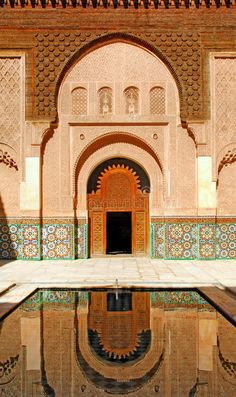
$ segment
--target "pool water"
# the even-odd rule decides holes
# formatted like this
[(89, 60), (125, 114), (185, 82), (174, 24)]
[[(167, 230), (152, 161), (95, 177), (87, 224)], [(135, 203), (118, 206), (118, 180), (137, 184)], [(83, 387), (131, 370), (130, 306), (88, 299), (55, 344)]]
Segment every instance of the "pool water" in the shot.
[(77, 291), (73, 290), (39, 290), (0, 323), (0, 397), (39, 397), (43, 396), (72, 397), (81, 396), (92, 397), (105, 396), (111, 394), (116, 395), (172, 397), (236, 397), (236, 328), (229, 322), (195, 291), (150, 291), (110, 289), (106, 290)]

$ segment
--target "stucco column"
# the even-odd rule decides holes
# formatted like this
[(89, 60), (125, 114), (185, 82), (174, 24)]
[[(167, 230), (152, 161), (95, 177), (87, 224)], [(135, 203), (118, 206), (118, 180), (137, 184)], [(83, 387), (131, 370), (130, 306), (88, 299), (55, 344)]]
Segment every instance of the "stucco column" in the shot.
[(204, 215), (214, 215), (216, 208), (216, 182), (212, 182), (212, 160), (211, 156), (199, 156), (197, 159), (198, 181), (198, 213)]

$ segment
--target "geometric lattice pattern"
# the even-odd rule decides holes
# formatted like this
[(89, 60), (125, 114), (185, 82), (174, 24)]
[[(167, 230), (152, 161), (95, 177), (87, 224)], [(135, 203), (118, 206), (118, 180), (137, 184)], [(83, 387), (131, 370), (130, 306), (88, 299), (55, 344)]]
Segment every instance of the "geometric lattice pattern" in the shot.
[(172, 259), (236, 259), (236, 223), (194, 223), (175, 223), (153, 222), (151, 225), (151, 255), (153, 258)]
[(216, 254), (217, 258), (226, 259), (224, 258), (232, 259), (236, 259), (236, 224), (229, 223), (225, 223), (223, 224), (217, 224), (216, 227)]
[(215, 224), (199, 224), (199, 258), (206, 259), (215, 259)]
[(1, 98), (0, 105), (0, 142), (8, 143), (11, 146), (17, 150), (19, 148), (20, 126), (21, 116), (22, 112), (21, 83), (21, 58), (4, 57), (0, 57), (0, 94)]
[[(183, 218), (180, 223), (175, 223), (156, 221), (154, 220), (151, 225), (151, 233), (150, 240), (152, 258), (169, 259), (236, 259), (236, 222), (206, 223), (208, 222), (200, 223), (185, 222)], [(4, 221), (0, 222), (0, 259), (15, 259), (40, 260), (42, 251), (42, 259), (59, 259), (88, 258), (88, 226), (85, 219), (81, 218), (76, 226), (70, 223), (56, 224), (44, 224), (42, 231), (42, 249), (40, 246), (40, 228), (39, 224), (22, 224), (19, 219), (13, 222), (8, 224)]]
[(215, 60), (215, 108), (214, 112), (216, 120), (216, 137), (218, 145), (218, 151), (225, 145), (225, 142), (229, 142), (233, 139), (233, 135), (236, 139), (236, 103), (235, 99), (236, 95), (236, 58), (224, 57), (218, 58), (218, 56)]
[(29, 259), (31, 260), (40, 259), (40, 240), (39, 225), (31, 225), (9, 224), (3, 223), (5, 224), (0, 224), (0, 259)]
[(150, 113), (153, 114), (165, 114), (165, 90), (161, 87), (155, 87), (150, 90)]
[(4, 223), (0, 225), (0, 259), (15, 259), (20, 256), (21, 241), (20, 230), (20, 226), (16, 224), (11, 224), (10, 226)]
[(72, 114), (75, 115), (87, 115), (87, 91), (86, 89), (82, 87), (78, 87), (73, 90), (71, 94), (72, 96)]
[(22, 225), (20, 229), (21, 238), (22, 242), (21, 249), (20, 248), (22, 259), (29, 259), (31, 260), (36, 259), (40, 259), (40, 226), (38, 225)]
[(198, 247), (197, 243), (198, 237), (198, 229), (196, 224), (191, 224), (185, 223), (187, 224), (168, 224), (166, 231), (167, 232), (166, 239), (166, 244), (169, 258), (174, 259), (194, 259), (197, 257)]
[(45, 224), (42, 229), (43, 249), (43, 259), (74, 259), (74, 245), (73, 240), (74, 230), (74, 226), (70, 224)]

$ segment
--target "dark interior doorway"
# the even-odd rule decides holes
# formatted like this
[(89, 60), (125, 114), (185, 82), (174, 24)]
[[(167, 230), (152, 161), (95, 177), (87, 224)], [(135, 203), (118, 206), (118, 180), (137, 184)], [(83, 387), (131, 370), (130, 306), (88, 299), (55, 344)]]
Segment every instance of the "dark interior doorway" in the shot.
[(107, 221), (106, 225), (107, 229), (107, 245), (106, 254), (132, 254), (132, 212), (107, 212)]

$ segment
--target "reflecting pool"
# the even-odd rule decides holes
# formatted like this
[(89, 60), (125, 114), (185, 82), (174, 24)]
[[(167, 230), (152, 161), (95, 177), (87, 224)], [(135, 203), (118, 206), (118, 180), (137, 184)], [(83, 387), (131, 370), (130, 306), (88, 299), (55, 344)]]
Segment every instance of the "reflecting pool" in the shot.
[(236, 328), (229, 322), (195, 291), (150, 291), (111, 289), (102, 291), (48, 290), (39, 290), (0, 323), (0, 397), (37, 397), (42, 396), (73, 397), (77, 396), (96, 397), (110, 394), (117, 395), (172, 397), (236, 397)]

